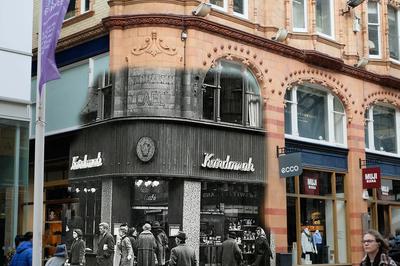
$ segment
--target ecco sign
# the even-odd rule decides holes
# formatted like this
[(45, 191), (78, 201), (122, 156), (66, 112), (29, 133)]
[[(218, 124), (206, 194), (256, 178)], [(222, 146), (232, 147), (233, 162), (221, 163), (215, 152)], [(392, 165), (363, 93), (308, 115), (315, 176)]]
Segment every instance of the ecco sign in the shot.
[(279, 159), (279, 166), (280, 176), (283, 177), (288, 177), (301, 175), (303, 171), (302, 165), (301, 154), (300, 152), (296, 153), (292, 153), (280, 156)]

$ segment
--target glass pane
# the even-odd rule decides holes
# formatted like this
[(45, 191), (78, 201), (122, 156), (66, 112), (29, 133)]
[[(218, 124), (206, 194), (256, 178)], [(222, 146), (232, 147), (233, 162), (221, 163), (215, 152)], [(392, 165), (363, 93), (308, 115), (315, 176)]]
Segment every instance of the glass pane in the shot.
[(295, 193), (295, 177), (291, 176), (293, 177), (287, 177), (286, 180), (286, 192), (289, 193)]
[(208, 72), (204, 80), (203, 89), (202, 88), (203, 94), (203, 114), (202, 118), (204, 119), (213, 120), (214, 118), (214, 89), (216, 85), (216, 81), (215, 79), (217, 74), (217, 70), (215, 66), (208, 71)]
[(232, 64), (225, 61), (221, 62), (222, 67), (222, 71), (220, 77), (220, 84), (221, 88), (220, 95), (220, 113), (221, 121), (239, 124), (242, 124), (243, 87), (243, 77), (240, 65)]
[(293, 243), (296, 243), (297, 236), (296, 231), (296, 219), (297, 221), (296, 214), (296, 198), (288, 197), (287, 198), (287, 232), (288, 248), (288, 252), (293, 252)]
[(344, 130), (343, 125), (344, 115), (342, 114), (334, 113), (334, 130), (335, 134), (334, 135), (336, 144), (337, 143), (343, 144), (344, 142), (344, 136), (343, 132)]
[(224, 6), (224, 0), (210, 0), (210, 3), (213, 5), (215, 5), (223, 8)]
[(313, 171), (305, 170), (301, 176), (300, 177), (300, 194), (314, 195), (327, 196), (332, 194), (331, 177), (331, 173)]
[(344, 113), (344, 108), (342, 104), (339, 99), (335, 96), (334, 99), (334, 111), (337, 112)]
[(317, 32), (332, 36), (331, 27), (332, 27), (331, 22), (331, 15), (330, 4), (331, 0), (317, 0), (316, 3), (316, 20)]
[(379, 35), (378, 30), (379, 32), (379, 26), (375, 25), (369, 25), (368, 27), (368, 31), (369, 41), (373, 43), (369, 45), (369, 54), (372, 55), (379, 55)]
[(344, 198), (344, 174), (336, 174), (336, 197), (340, 198)]
[(285, 114), (285, 134), (292, 134), (292, 112), (291, 114), (292, 103), (286, 102), (285, 109), (284, 108)]
[(399, 39), (398, 32), (398, 24), (397, 11), (395, 8), (388, 6), (388, 16), (389, 36), (389, 45), (390, 57), (399, 60), (399, 42), (398, 37)]
[(247, 69), (244, 73), (245, 79), (247, 99), (248, 117), (247, 116), (248, 122), (248, 124), (252, 127), (262, 127), (261, 124), (261, 100), (259, 94), (260, 90), (257, 82), (253, 74), (248, 70)]
[(233, 11), (237, 13), (244, 14), (244, 1), (247, 1), (245, 0), (234, 0)]
[(365, 142), (366, 148), (370, 148), (369, 137), (369, 131), (368, 126), (370, 122), (368, 118), (369, 116), (369, 110), (366, 110), (365, 113), (364, 117), (365, 119), (365, 130), (364, 128), (365, 136)]
[(326, 102), (326, 93), (311, 88), (301, 87), (304, 89), (298, 89), (297, 94), (298, 127), (300, 136), (303, 137), (321, 140), (326, 140), (326, 109), (327, 111)]
[(378, 18), (378, 6), (377, 8), (378, 3), (377, 2), (369, 1), (368, 4), (368, 23), (379, 23)]
[[(334, 244), (333, 221), (333, 202), (329, 200), (310, 199), (302, 198), (300, 200), (301, 218), (300, 222), (301, 226), (301, 248), (303, 255), (302, 264), (315, 264), (334, 263)], [(313, 253), (317, 247), (317, 254)]]
[(75, 16), (76, 4), (76, 0), (70, 0), (69, 3), (66, 14), (64, 18), (65, 19), (67, 19)]
[(397, 235), (395, 234), (396, 229), (399, 229), (400, 227), (400, 208), (398, 207), (391, 207), (391, 232), (393, 235)]
[(397, 152), (396, 145), (396, 128), (395, 113), (395, 109), (390, 108), (382, 106), (375, 105), (373, 109), (374, 138), (375, 148), (376, 150), (395, 153)]
[(304, 11), (305, 5), (305, 1), (303, 0), (293, 0), (293, 27), (296, 28), (305, 29), (305, 15)]
[(345, 201), (338, 200), (336, 204), (337, 220), (337, 232), (338, 252), (337, 250), (338, 254), (339, 263), (346, 263), (347, 261), (347, 247), (346, 236), (347, 232), (346, 230), (347, 226), (346, 221), (346, 210)]
[(394, 201), (395, 199), (395, 195), (393, 192), (393, 181), (391, 180), (385, 179), (381, 179), (381, 188), (377, 190), (377, 195), (378, 199), (388, 201)]
[(90, 0), (84, 0), (85, 2), (85, 9), (83, 10), (88, 11), (90, 8)]

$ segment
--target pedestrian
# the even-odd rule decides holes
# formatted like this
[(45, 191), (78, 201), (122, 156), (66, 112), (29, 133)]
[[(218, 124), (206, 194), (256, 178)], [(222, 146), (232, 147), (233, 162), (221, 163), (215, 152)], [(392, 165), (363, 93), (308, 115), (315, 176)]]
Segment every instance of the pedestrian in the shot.
[(131, 266), (131, 264), (134, 258), (133, 251), (130, 239), (127, 235), (128, 231), (128, 225), (124, 224), (120, 226), (119, 231), (120, 239), (117, 243), (117, 246), (120, 252), (121, 256), (121, 257), (119, 265), (122, 266)]
[(137, 243), (137, 231), (135, 227), (132, 227), (128, 229), (128, 236), (131, 242), (132, 247), (135, 259), (137, 259), (137, 250), (138, 252)]
[(71, 253), (69, 261), (71, 266), (81, 265), (85, 265), (85, 250), (86, 246), (84, 241), (82, 238), (83, 233), (82, 233), (81, 229), (74, 229), (72, 234), (74, 239), (71, 245)]
[(155, 238), (151, 231), (151, 224), (147, 223), (142, 226), (143, 230), (139, 235), (138, 240), (137, 238), (138, 253), (137, 264), (140, 266), (155, 266), (156, 264), (156, 252), (157, 246)]
[(46, 262), (45, 266), (64, 266), (67, 261), (68, 257), (68, 254), (66, 244), (59, 244), (58, 246), (57, 244), (56, 250), (52, 257)]
[(159, 222), (158, 221), (154, 221), (152, 225), (153, 230), (153, 234), (155, 237), (156, 242), (157, 246), (157, 257), (158, 265), (161, 266), (165, 266), (166, 264), (166, 255), (168, 248), (168, 238), (165, 232), (161, 227)]
[(273, 258), (273, 257), (265, 232), (261, 227), (257, 227), (256, 229), (255, 250), (254, 255), (255, 253), (255, 262), (252, 264), (255, 266), (265, 266), (270, 265), (269, 260)]
[(113, 266), (114, 249), (115, 243), (114, 238), (109, 232), (110, 228), (108, 224), (104, 222), (103, 222), (99, 224), (100, 237), (99, 235), (99, 237), (98, 248), (96, 258), (97, 266)]
[(10, 264), (8, 265), (13, 266), (32, 266), (32, 242), (33, 234), (32, 232), (28, 232), (24, 234), (23, 239), (18, 246), (16, 250), (16, 252), (12, 258)]
[(222, 256), (221, 260), (222, 262), (222, 266), (237, 266), (241, 265), (242, 259), (243, 261), (242, 253), (236, 241), (236, 233), (234, 232), (229, 232), (228, 237), (222, 244)]
[(169, 266), (196, 266), (197, 262), (195, 253), (194, 249), (186, 245), (186, 233), (182, 231), (179, 231), (177, 236), (175, 238), (176, 244), (177, 246), (172, 249), (170, 255)]
[(390, 249), (388, 254), (399, 266), (400, 264), (400, 229), (396, 229), (395, 234), (397, 234), (393, 237), (394, 238), (389, 240)]
[(364, 234), (362, 242), (364, 251), (366, 255), (365, 256), (359, 266), (371, 266), (375, 265), (384, 266), (395, 266), (397, 265), (394, 260), (387, 255), (388, 249), (388, 245), (379, 232), (371, 229)]

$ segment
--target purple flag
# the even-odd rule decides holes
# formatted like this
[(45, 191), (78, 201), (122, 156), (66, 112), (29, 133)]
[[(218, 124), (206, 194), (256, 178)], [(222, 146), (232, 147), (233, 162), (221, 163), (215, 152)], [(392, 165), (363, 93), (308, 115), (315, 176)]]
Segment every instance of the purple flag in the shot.
[(39, 86), (39, 93), (41, 94), (42, 90), (42, 86), (48, 81), (54, 80), (60, 78), (60, 75), (56, 65), (55, 58), (55, 51), (58, 39), (60, 34), (61, 28), (66, 12), (68, 8), (69, 0), (42, 0), (42, 7), (41, 14), (42, 12), (41, 35), (41, 55), (40, 53), (41, 63), (40, 75)]

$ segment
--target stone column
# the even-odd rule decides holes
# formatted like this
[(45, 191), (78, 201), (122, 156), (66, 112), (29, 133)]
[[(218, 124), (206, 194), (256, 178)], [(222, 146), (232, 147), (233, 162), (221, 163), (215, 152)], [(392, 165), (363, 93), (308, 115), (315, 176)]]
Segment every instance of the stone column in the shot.
[(187, 244), (191, 247), (196, 251), (196, 257), (199, 262), (199, 250), (200, 228), (200, 213), (201, 191), (201, 182), (191, 181), (184, 181), (183, 211), (183, 218), (182, 225), (183, 231), (185, 231), (187, 235)]
[(112, 194), (113, 184), (112, 179), (104, 179), (102, 180), (102, 184), (101, 211), (101, 222), (105, 222), (109, 224), (110, 226), (110, 231), (112, 228), (111, 220), (112, 214)]

